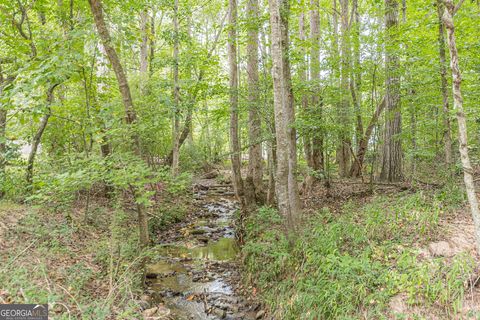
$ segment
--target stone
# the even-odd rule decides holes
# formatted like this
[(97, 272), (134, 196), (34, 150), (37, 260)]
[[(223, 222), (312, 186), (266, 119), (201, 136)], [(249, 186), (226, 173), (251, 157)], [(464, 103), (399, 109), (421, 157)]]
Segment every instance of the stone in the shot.
[(428, 246), (429, 250), (433, 256), (450, 257), (454, 256), (455, 254), (455, 250), (450, 245), (447, 241), (440, 241), (438, 242), (430, 243)]
[(155, 315), (158, 310), (158, 307), (154, 307), (149, 309), (144, 310), (142, 314), (145, 318), (152, 317)]
[(264, 317), (265, 313), (265, 311), (263, 310), (261, 310), (257, 312), (255, 318), (256, 319), (260, 319)]

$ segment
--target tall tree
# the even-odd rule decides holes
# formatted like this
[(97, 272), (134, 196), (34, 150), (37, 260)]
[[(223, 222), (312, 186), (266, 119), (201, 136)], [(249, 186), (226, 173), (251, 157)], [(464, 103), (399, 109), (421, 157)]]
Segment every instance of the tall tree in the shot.
[(178, 0), (174, 0), (174, 12), (173, 21), (174, 33), (173, 56), (173, 97), (174, 109), (173, 132), (173, 140), (172, 157), (172, 173), (175, 177), (178, 173), (179, 167), (180, 137), (180, 98), (179, 75), (179, 37), (178, 14)]
[(241, 171), (241, 152), (238, 122), (238, 73), (236, 36), (237, 30), (237, 4), (236, 0), (229, 0), (229, 16), (228, 20), (229, 24), (228, 41), (229, 80), (230, 96), (230, 143), (231, 161), (233, 181), (235, 192), (237, 197), (240, 201), (242, 209), (245, 208), (244, 186)]
[[(307, 129), (303, 136), (303, 146), (305, 159), (309, 167), (312, 168), (314, 167), (313, 160), (312, 149), (311, 134), (310, 129)], [(306, 83), (308, 79), (309, 68), (308, 67), (308, 56), (304, 54), (302, 57), (302, 61), (300, 67), (300, 79), (302, 83)], [(306, 38), (305, 31), (305, 14), (302, 9), (300, 14), (299, 21), (299, 37), (300, 41), (305, 42)], [(302, 109), (304, 113), (308, 116), (309, 112), (309, 96), (306, 92), (302, 92), (301, 101)]]
[(248, 130), (249, 142), (249, 154), (248, 173), (246, 179), (247, 187), (253, 187), (256, 200), (259, 204), (263, 202), (265, 197), (263, 187), (263, 166), (261, 136), (261, 121), (259, 109), (260, 104), (259, 85), (258, 56), (259, 52), (258, 48), (259, 26), (259, 15), (258, 0), (247, 0), (247, 7), (248, 28), (247, 51), (247, 76), (248, 98), (248, 118), (249, 126)]
[(448, 95), (447, 64), (446, 66), (445, 34), (444, 25), (442, 21), (442, 17), (444, 10), (444, 5), (442, 0), (437, 0), (438, 26), (438, 35), (439, 57), (439, 62), (441, 82), (442, 102), (443, 126), (443, 137), (445, 157), (445, 162), (449, 167), (452, 162), (452, 147), (451, 134), (450, 113), (450, 109)]
[[(311, 80), (313, 84), (312, 88), (311, 105), (310, 109), (313, 114), (314, 112), (321, 125), (322, 119), (322, 109), (320, 93), (320, 82), (321, 78), (320, 69), (320, 25), (319, 2), (318, 0), (310, 0), (310, 37), (311, 45), (310, 60), (311, 68), (310, 66)], [(324, 163), (323, 154), (323, 134), (322, 129), (316, 130), (313, 133), (311, 148), (312, 148), (312, 168), (315, 170), (323, 170)]]
[(351, 67), (350, 62), (351, 62), (350, 33), (349, 4), (349, 0), (340, 0), (340, 4), (341, 32), (342, 30), (340, 48), (341, 51), (340, 56), (340, 91), (339, 118), (340, 132), (336, 156), (339, 168), (339, 174), (342, 178), (348, 175), (350, 166), (351, 149), (350, 128), (350, 106), (349, 79)]
[(399, 20), (399, 5), (398, 0), (385, 0), (385, 24), (386, 28), (385, 63), (385, 81), (386, 91), (385, 95), (386, 103), (386, 115), (383, 150), (382, 165), (380, 177), (381, 180), (390, 182), (399, 181), (403, 179), (402, 165), (403, 159), (401, 140), (400, 136), (402, 131), (400, 91), (399, 58), (398, 24)]
[(463, 2), (462, 0), (455, 6), (452, 0), (445, 0), (445, 7), (442, 19), (445, 25), (447, 32), (448, 45), (450, 54), (450, 64), (452, 75), (452, 80), (454, 104), (458, 124), (459, 144), (459, 150), (464, 173), (464, 180), (469, 204), (474, 223), (476, 240), (477, 253), (480, 253), (480, 213), (477, 195), (476, 194), (472, 168), (469, 156), (466, 118), (463, 107), (463, 99), (461, 89), (462, 78), (459, 66), (459, 57), (456, 43), (455, 28), (453, 17), (459, 9)]
[[(117, 53), (113, 46), (109, 31), (105, 22), (101, 0), (89, 0), (89, 3), (96, 27), (108, 58), (113, 68), (118, 84), (119, 89), (122, 96), (125, 113), (125, 118), (127, 125), (132, 126), (136, 121), (136, 115), (127, 78), (125, 74)], [(137, 204), (140, 247), (147, 247), (149, 243), (148, 222), (148, 218), (144, 208), (141, 204)], [(133, 132), (133, 148), (136, 153), (140, 155), (140, 142), (137, 134)], [(136, 196), (134, 189), (133, 195)]]
[[(0, 102), (0, 199), (4, 198), (5, 192), (4, 187), (5, 183), (6, 165), (6, 143), (7, 139), (6, 135), (7, 115), (7, 111), (4, 105)], [(1, 69), (1, 60), (0, 62), (0, 97), (2, 96), (4, 88), (6, 84), (6, 80)]]
[(273, 90), (274, 96), (274, 110), (276, 141), (276, 155), (277, 159), (276, 168), (276, 173), (275, 190), (279, 212), (286, 218), (288, 230), (294, 229), (297, 217), (301, 209), (298, 192), (298, 187), (296, 179), (296, 140), (295, 129), (293, 125), (295, 119), (294, 114), (293, 97), (290, 74), (290, 69), (288, 53), (289, 48), (288, 27), (288, 23), (289, 9), (288, 0), (270, 0), (269, 4), (271, 33), (272, 59)]
[(140, 29), (141, 33), (140, 54), (140, 91), (145, 95), (145, 83), (147, 79), (148, 73), (148, 13), (146, 9), (141, 11), (140, 18)]

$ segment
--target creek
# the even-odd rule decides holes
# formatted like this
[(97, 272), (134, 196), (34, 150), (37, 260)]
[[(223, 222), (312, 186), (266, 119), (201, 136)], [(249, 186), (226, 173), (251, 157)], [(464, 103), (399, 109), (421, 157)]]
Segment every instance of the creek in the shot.
[(208, 187), (197, 191), (195, 195), (198, 211), (193, 216), (192, 221), (174, 226), (168, 233), (168, 237), (163, 239), (155, 248), (155, 262), (147, 265), (147, 278), (148, 290), (154, 302), (161, 305), (169, 316), (163, 319), (191, 320), (240, 319), (259, 319), (264, 312), (259, 310), (259, 306), (250, 299), (245, 297), (236, 290), (240, 284), (240, 276), (236, 259), (239, 251), (235, 238), (234, 225), (234, 215), (237, 209), (237, 205), (228, 186), (222, 187), (217, 186), (213, 188)]

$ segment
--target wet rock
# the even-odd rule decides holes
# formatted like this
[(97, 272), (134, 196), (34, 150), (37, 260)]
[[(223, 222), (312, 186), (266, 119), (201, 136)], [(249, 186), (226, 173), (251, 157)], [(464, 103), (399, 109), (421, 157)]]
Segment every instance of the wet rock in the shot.
[(158, 308), (157, 315), (161, 318), (165, 318), (167, 317), (171, 314), (171, 310), (168, 308), (162, 305), (159, 305)]
[(214, 308), (211, 310), (211, 314), (212, 314), (221, 319), (224, 319), (226, 316), (226, 311), (218, 308)]
[(246, 314), (242, 312), (240, 313), (236, 313), (232, 318), (236, 320), (238, 320), (242, 319), (242, 320), (246, 318)]
[(208, 243), (209, 242), (209, 238), (205, 236), (201, 236), (197, 237), (197, 240), (204, 243)]
[(145, 310), (142, 314), (145, 320), (163, 320), (168, 319), (169, 315), (171, 314), (171, 310), (163, 305), (159, 305), (159, 306)]

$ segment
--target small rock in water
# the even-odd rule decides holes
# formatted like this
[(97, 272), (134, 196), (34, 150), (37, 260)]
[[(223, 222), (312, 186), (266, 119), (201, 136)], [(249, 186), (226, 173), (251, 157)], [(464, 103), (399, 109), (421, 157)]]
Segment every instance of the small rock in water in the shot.
[(214, 309), (210, 312), (214, 315), (220, 318), (220, 319), (224, 319), (226, 316), (226, 312), (227, 311), (216, 308), (212, 308)]
[(161, 320), (166, 319), (170, 315), (171, 311), (170, 309), (162, 305), (158, 305), (160, 306), (152, 308), (143, 311), (142, 315), (143, 315), (145, 320)]
[(209, 239), (209, 238), (204, 236), (201, 236), (197, 237), (197, 240), (201, 242), (208, 243)]

